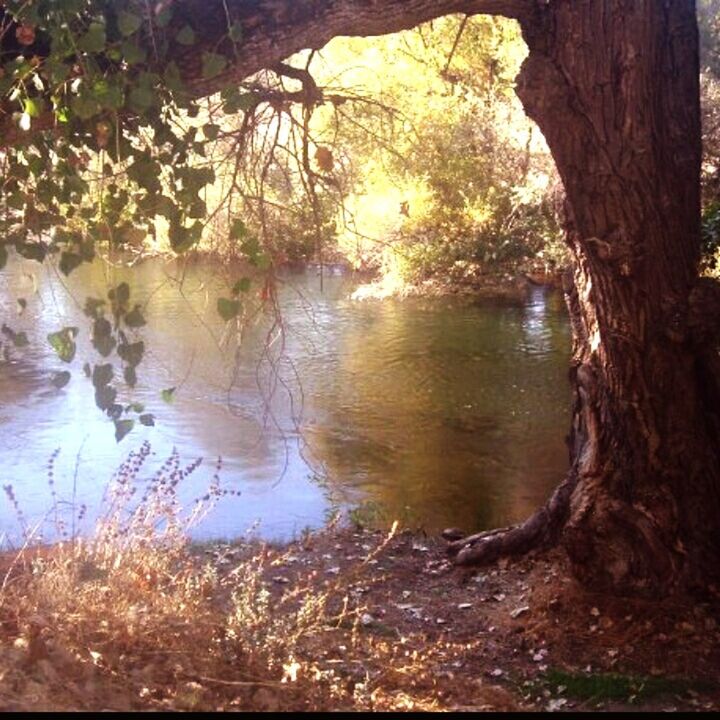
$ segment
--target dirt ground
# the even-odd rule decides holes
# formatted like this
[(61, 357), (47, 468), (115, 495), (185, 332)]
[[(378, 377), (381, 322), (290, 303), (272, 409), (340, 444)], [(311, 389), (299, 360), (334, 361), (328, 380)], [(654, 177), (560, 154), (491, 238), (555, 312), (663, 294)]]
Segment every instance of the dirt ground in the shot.
[[(236, 588), (250, 584), (266, 598), (267, 632), (261, 622), (253, 636), (261, 655), (266, 644), (279, 642), (282, 657), (285, 628), (298, 627), (292, 609), (295, 597), (313, 600), (306, 606), (305, 631), (297, 634), (291, 660), (269, 672), (260, 664), (253, 670), (218, 644), (217, 658), (208, 662), (187, 625), (178, 627), (172, 648), (151, 636), (142, 639), (144, 650), (135, 652), (130, 645), (112, 661), (113, 647), (100, 645), (92, 626), (87, 635), (103, 655), (80, 643), (70, 648), (60, 632), (29, 618), (29, 644), (23, 640), (8, 607), (0, 619), (0, 710), (134, 710), (147, 709), (279, 711), (298, 710), (576, 711), (581, 710), (708, 711), (720, 708), (720, 603), (678, 598), (655, 603), (588, 594), (569, 577), (562, 553), (554, 552), (479, 570), (458, 569), (447, 560), (444, 541), (404, 530), (394, 535), (355, 527), (336, 527), (280, 547), (253, 542), (193, 546), (189, 563), (211, 568), (219, 578), (207, 602), (218, 611), (212, 617), (224, 618), (237, 609)], [(242, 623), (252, 622), (257, 608), (248, 607)], [(188, 616), (193, 624), (202, 620), (193, 610)]]
[[(569, 577), (563, 556), (559, 551), (475, 571), (455, 567), (445, 558), (443, 540), (402, 531), (384, 544), (381, 532), (355, 529), (337, 529), (267, 551), (264, 580), (276, 599), (301, 578), (309, 578), (319, 590), (335, 584), (361, 605), (360, 623), (327, 629), (323, 635), (305, 639), (301, 652), (321, 670), (343, 678), (354, 701), (353, 709), (508, 711), (531, 710), (716, 710), (720, 705), (720, 604), (678, 599), (655, 603), (588, 594)], [(218, 545), (203, 551), (230, 573), (236, 559), (257, 547)]]

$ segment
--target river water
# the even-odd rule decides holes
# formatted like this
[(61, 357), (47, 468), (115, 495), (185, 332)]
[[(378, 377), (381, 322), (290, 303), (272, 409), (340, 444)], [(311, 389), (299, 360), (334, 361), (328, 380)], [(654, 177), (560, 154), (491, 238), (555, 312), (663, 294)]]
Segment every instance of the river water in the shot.
[[(27, 523), (38, 522), (54, 503), (52, 493), (76, 507), (87, 504), (86, 528), (92, 521), (112, 473), (129, 451), (151, 442), (153, 470), (176, 448), (186, 463), (200, 456), (204, 464), (180, 485), (180, 501), (189, 504), (207, 489), (218, 456), (222, 457), (222, 485), (242, 494), (225, 498), (193, 533), (198, 538), (233, 538), (252, 526), (267, 539), (289, 539), (308, 527), (320, 527), (335, 508), (354, 508), (365, 521), (398, 519), (431, 532), (448, 525), (474, 530), (520, 521), (544, 500), (568, 467), (564, 440), (569, 424), (570, 395), (567, 376), (571, 334), (560, 295), (537, 288), (523, 304), (459, 299), (415, 299), (356, 302), (349, 298), (357, 282), (347, 275), (325, 276), (322, 292), (316, 271), (286, 275), (280, 284), (279, 299), (284, 333), (269, 336), (273, 318), (262, 316), (248, 326), (240, 346), (216, 312), (216, 301), (239, 276), (233, 267), (209, 262), (186, 264), (150, 259), (131, 269), (99, 262), (79, 268), (67, 279), (34, 263), (14, 258), (0, 274), (0, 320), (29, 336), (30, 346), (12, 352), (11, 362), (0, 362), (0, 482), (11, 486)], [(135, 391), (123, 391), (123, 401), (142, 402), (156, 417), (155, 427), (138, 426), (118, 445), (112, 424), (95, 405), (92, 384), (82, 373), (83, 362), (102, 363), (87, 341), (88, 325), (81, 310), (87, 296), (104, 297), (109, 289), (125, 279), (132, 285), (132, 299), (144, 303), (148, 324), (141, 332), (147, 348)], [(47, 334), (69, 324), (81, 327), (76, 360), (66, 367), (46, 342)], [(10, 539), (18, 533), (17, 511), (3, 493), (0, 497), (0, 530)], [(58, 391), (49, 381), (54, 371), (72, 369), (71, 383)], [(52, 488), (45, 468), (51, 454), (59, 448)], [(160, 390), (177, 386), (172, 403), (162, 401)], [(18, 315), (16, 298), (25, 297), (28, 307)]]

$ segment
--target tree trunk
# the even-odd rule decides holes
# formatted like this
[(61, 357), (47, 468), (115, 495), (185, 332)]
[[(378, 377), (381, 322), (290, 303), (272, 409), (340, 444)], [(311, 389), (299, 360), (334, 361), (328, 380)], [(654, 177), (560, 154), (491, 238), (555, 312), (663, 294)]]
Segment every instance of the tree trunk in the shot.
[[(698, 42), (693, 0), (554, 0), (538, 9), (536, 19), (522, 27), (531, 52), (518, 79), (518, 93), (529, 116), (537, 122), (550, 146), (566, 189), (568, 210), (567, 238), (574, 260), (574, 277), (567, 293), (574, 337), (571, 377), (575, 397), (570, 442), (572, 469), (554, 510), (545, 509), (547, 523), (536, 539), (557, 532), (580, 580), (599, 590), (648, 595), (717, 580), (720, 563), (720, 475), (716, 333), (704, 324), (705, 313), (719, 307), (714, 283), (696, 281), (700, 244), (700, 171), (701, 151)], [(530, 538), (537, 518), (513, 532)], [(462, 560), (471, 561), (481, 553), (469, 547)]]

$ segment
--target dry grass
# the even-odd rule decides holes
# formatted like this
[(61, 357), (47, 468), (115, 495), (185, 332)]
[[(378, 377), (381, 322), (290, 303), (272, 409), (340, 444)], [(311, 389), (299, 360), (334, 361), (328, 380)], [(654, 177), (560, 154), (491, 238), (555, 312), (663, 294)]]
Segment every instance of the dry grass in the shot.
[[(278, 600), (272, 598), (262, 580), (268, 553), (259, 547), (220, 578), (215, 563), (192, 552), (187, 533), (223, 494), (217, 472), (207, 494), (186, 514), (177, 502), (176, 487), (198, 467), (196, 463), (182, 469), (175, 453), (152, 478), (141, 497), (138, 476), (150, 452), (147, 445), (138, 452), (132, 453), (114, 476), (106, 494), (105, 511), (90, 538), (71, 538), (50, 547), (34, 547), (30, 536), (20, 551), (6, 554), (0, 588), (0, 710), (117, 709), (165, 708), (180, 709), (263, 709), (324, 707), (331, 699), (332, 689), (316, 679), (295, 658), (297, 643), (330, 624), (358, 618), (336, 586), (319, 592), (309, 581), (298, 581)], [(336, 595), (334, 616), (328, 610)]]

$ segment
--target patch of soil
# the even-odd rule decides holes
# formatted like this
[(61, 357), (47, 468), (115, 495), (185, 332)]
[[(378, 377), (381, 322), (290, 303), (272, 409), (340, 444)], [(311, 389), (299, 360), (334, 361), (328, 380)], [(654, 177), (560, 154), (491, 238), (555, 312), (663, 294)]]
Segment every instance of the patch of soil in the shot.
[[(302, 642), (301, 654), (319, 670), (343, 677), (355, 710), (619, 710), (716, 710), (720, 704), (720, 693), (716, 684), (720, 665), (720, 605), (698, 603), (685, 597), (653, 602), (590, 594), (570, 577), (563, 553), (555, 551), (476, 571), (455, 567), (445, 558), (443, 541), (402, 531), (373, 553), (384, 540), (381, 532), (345, 528), (314, 535), (284, 547), (268, 548), (264, 582), (277, 599), (302, 578), (310, 578), (319, 592), (335, 585), (361, 606), (359, 623), (331, 628)], [(258, 548), (251, 546), (218, 546), (207, 550), (225, 572), (230, 572), (235, 558)], [(594, 697), (568, 695), (573, 678), (599, 679), (605, 690)], [(654, 687), (652, 698), (644, 696), (644, 687)], [(629, 685), (637, 690), (616, 693)], [(558, 680), (570, 678), (565, 688)]]
[[(720, 602), (702, 603), (685, 597), (653, 602), (589, 594), (570, 577), (563, 553), (553, 551), (479, 570), (454, 567), (446, 557), (442, 540), (406, 531), (394, 535), (351, 527), (335, 527), (279, 547), (256, 542), (193, 546), (190, 567), (212, 565), (219, 579), (207, 600), (217, 612), (219, 635), (214, 658), (206, 658), (190, 641), (183, 643), (187, 626), (177, 628), (179, 643), (169, 650), (158, 640), (150, 655), (111, 662), (113, 647), (103, 647), (101, 657), (90, 647), (69, 652), (58, 635), (53, 641), (43, 618), (12, 618), (12, 607), (0, 607), (0, 710), (192, 709), (197, 710), (467, 710), (471, 711), (586, 710), (717, 710), (720, 705), (717, 677), (720, 666)], [(248, 664), (222, 640), (222, 624), (232, 606), (232, 593), (246, 581), (269, 593), (269, 607), (279, 614), (292, 611), (294, 597), (329, 597), (327, 605), (308, 606), (318, 615), (292, 650), (293, 658), (272, 671)], [(14, 563), (8, 584), (32, 568), (30, 562)], [(260, 655), (269, 638), (260, 632)], [(289, 633), (295, 621), (288, 615)]]

